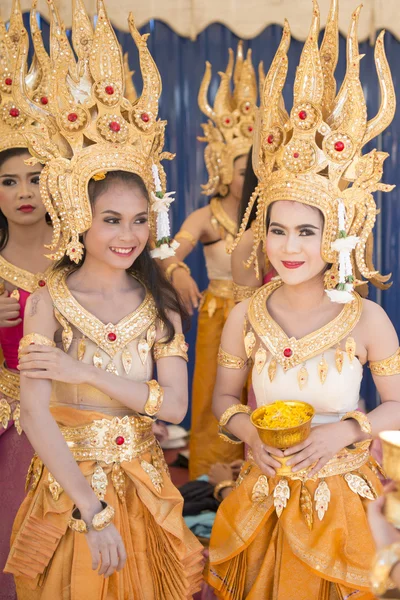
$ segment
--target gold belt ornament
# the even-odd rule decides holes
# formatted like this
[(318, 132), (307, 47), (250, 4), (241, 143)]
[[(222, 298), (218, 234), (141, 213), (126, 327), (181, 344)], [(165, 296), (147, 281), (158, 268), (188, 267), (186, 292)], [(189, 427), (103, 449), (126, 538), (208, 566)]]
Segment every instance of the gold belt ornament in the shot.
[(209, 282), (208, 290), (207, 291), (215, 297), (229, 299), (233, 299), (233, 280), (220, 280), (214, 279)]
[(121, 418), (115, 417), (111, 419), (94, 420), (91, 424), (80, 427), (60, 427), (61, 432), (76, 461), (96, 460), (108, 464), (130, 461), (150, 449), (156, 442), (152, 429), (152, 420), (146, 418), (133, 416), (126, 416)]
[(1, 396), (0, 403), (0, 424), (6, 429), (11, 418), (14, 420), (15, 426), (19, 435), (22, 432), (19, 421), (20, 417), (20, 407), (19, 403), (20, 393), (20, 375), (7, 369), (4, 362), (0, 367), (0, 392)]

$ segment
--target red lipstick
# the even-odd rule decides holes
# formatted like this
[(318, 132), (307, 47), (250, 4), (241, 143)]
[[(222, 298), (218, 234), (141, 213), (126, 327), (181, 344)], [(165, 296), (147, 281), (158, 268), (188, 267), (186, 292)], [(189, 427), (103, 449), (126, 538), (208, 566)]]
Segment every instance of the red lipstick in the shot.
[(25, 213), (30, 213), (34, 211), (35, 209), (36, 208), (31, 205), (23, 205), (17, 209), (20, 210), (18, 211)]
[(290, 269), (296, 269), (300, 267), (304, 264), (304, 261), (282, 261), (282, 265), (283, 264), (285, 268)]

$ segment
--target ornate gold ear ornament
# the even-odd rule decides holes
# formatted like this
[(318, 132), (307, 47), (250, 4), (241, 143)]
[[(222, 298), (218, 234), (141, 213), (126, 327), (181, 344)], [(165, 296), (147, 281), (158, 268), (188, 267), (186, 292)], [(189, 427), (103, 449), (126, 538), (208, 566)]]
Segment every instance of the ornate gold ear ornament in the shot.
[(90, 201), (88, 195), (88, 184), (91, 179), (99, 180), (108, 172), (119, 170), (135, 173), (142, 178), (150, 196), (150, 225), (156, 245), (154, 253), (161, 258), (174, 254), (177, 243), (170, 240), (168, 210), (174, 193), (166, 193), (166, 177), (160, 161), (174, 157), (163, 151), (165, 122), (158, 119), (158, 105), (161, 92), (161, 79), (156, 65), (147, 47), (147, 35), (140, 36), (131, 13), (128, 20), (130, 33), (138, 50), (143, 87), (140, 98), (127, 92), (127, 66), (117, 39), (106, 12), (103, 0), (98, 0), (98, 17), (94, 31), (81, 0), (74, 0), (72, 41), (77, 61), (53, 2), (49, 0), (50, 18), (50, 58), (47, 57), (50, 68), (49, 87), (45, 111), (30, 92), (26, 70), (28, 48), (26, 31), (22, 30), (15, 65), (15, 82), (12, 86), (13, 95), (23, 115), (39, 124), (35, 131), (24, 131), (24, 145), (28, 147), (35, 159), (45, 164), (41, 177), (41, 195), (53, 223), (53, 239), (49, 247), (51, 259), (58, 260), (66, 253), (77, 264), (84, 250), (79, 236), (90, 228), (92, 220)]
[[(201, 111), (209, 118), (208, 122), (202, 125), (205, 136), (197, 138), (207, 144), (204, 152), (206, 165), (209, 177), (208, 183), (202, 186), (204, 195), (213, 195), (217, 194), (222, 197), (227, 195), (233, 176), (233, 164), (235, 159), (242, 155), (248, 154), (252, 144), (255, 121), (257, 94), (257, 86), (256, 75), (252, 64), (251, 51), (249, 49), (245, 59), (243, 53), (243, 41), (238, 44), (235, 68), (233, 50), (229, 48), (229, 61), (225, 72), (220, 72), (221, 81), (212, 107), (208, 100), (208, 91), (211, 80), (212, 70), (211, 64), (207, 61), (205, 73), (198, 93), (198, 101)], [(231, 89), (231, 84), (232, 76), (234, 85), (233, 93)]]
[(352, 15), (347, 41), (347, 69), (345, 79), (337, 94), (334, 75), (338, 54), (338, 0), (332, 0), (323, 42), (319, 48), (320, 16), (318, 2), (314, 0), (311, 28), (303, 49), (295, 79), (293, 107), (289, 114), (285, 109), (282, 93), (288, 69), (287, 53), (290, 43), (290, 29), (286, 21), (280, 44), (265, 80), (261, 97), (261, 105), (256, 123), (253, 148), (253, 165), (259, 184), (250, 200), (237, 237), (230, 251), (233, 251), (245, 230), (252, 208), (257, 200), (257, 218), (253, 226), (254, 246), (246, 265), (254, 265), (258, 275), (257, 248), (265, 244), (267, 208), (275, 201), (288, 200), (299, 202), (318, 208), (324, 216), (324, 228), (321, 252), (324, 260), (333, 266), (326, 274), (334, 279), (325, 281), (327, 291), (332, 301), (344, 303), (353, 301), (352, 289), (356, 283), (353, 273), (359, 271), (360, 275), (378, 287), (385, 288), (390, 276), (383, 276), (374, 268), (372, 260), (373, 239), (372, 232), (376, 217), (376, 206), (372, 193), (378, 190), (388, 192), (394, 187), (381, 183), (383, 164), (388, 155), (375, 149), (363, 155), (362, 150), (367, 143), (388, 127), (394, 116), (396, 101), (393, 83), (384, 48), (384, 31), (379, 34), (375, 46), (375, 61), (381, 92), (381, 103), (377, 116), (367, 120), (366, 104), (360, 79), (360, 62), (362, 58), (358, 50), (357, 27), (361, 6)]

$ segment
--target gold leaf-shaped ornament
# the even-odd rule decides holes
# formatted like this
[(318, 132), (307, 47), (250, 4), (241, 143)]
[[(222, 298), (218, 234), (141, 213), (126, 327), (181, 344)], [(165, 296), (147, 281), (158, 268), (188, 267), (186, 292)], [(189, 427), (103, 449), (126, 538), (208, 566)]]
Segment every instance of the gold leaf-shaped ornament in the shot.
[(299, 388), (301, 391), (307, 385), (308, 379), (308, 372), (305, 365), (303, 365), (300, 369), (297, 376)]
[(345, 349), (349, 359), (350, 363), (354, 360), (356, 352), (356, 343), (354, 339), (355, 338), (350, 337), (346, 339)]
[(248, 358), (250, 358), (256, 344), (256, 338), (254, 332), (250, 330), (246, 334), (244, 338), (244, 344), (247, 357)]
[(149, 345), (146, 339), (143, 338), (139, 341), (138, 346), (138, 351), (140, 359), (143, 365), (144, 365), (147, 359), (150, 349)]
[(11, 408), (9, 402), (3, 398), (0, 402), (0, 420), (1, 424), (4, 429), (7, 429), (9, 421), (11, 417)]
[(78, 350), (77, 354), (79, 362), (80, 361), (82, 361), (84, 357), (86, 349), (86, 344), (85, 337), (81, 337), (78, 343)]
[(316, 489), (314, 495), (315, 508), (317, 512), (319, 519), (321, 522), (328, 508), (329, 503), (331, 498), (331, 494), (328, 485), (325, 480), (321, 480)]
[(280, 517), (282, 513), (284, 508), (287, 506), (287, 502), (290, 497), (290, 490), (287, 479), (281, 479), (276, 486), (273, 493), (274, 499), (274, 504), (277, 516)]
[(58, 500), (60, 496), (63, 491), (63, 489), (61, 486), (55, 479), (49, 471), (48, 476), (49, 490), (51, 494), (54, 501), (58, 501)]
[(68, 352), (72, 342), (73, 336), (72, 328), (69, 323), (61, 313), (55, 308), (54, 313), (57, 320), (62, 328), (62, 341), (64, 352)]
[(20, 435), (22, 434), (22, 429), (20, 423), (20, 405), (18, 402), (13, 412), (13, 417), (14, 425), (19, 436)]
[(336, 367), (338, 372), (341, 373), (343, 368), (343, 361), (344, 359), (343, 352), (340, 347), (339, 345), (335, 353), (335, 359)]
[(257, 351), (255, 355), (255, 365), (257, 373), (260, 374), (262, 371), (265, 365), (267, 358), (267, 353), (265, 349), (261, 346), (260, 346)]
[(104, 499), (106, 492), (108, 483), (108, 479), (106, 474), (101, 466), (97, 465), (92, 475), (91, 482), (91, 486), (96, 495), (100, 501)]
[(307, 488), (303, 483), (301, 487), (300, 500), (300, 507), (301, 511), (309, 530), (312, 530), (313, 524), (313, 507), (312, 498), (311, 494)]
[(155, 489), (160, 493), (163, 486), (163, 479), (161, 475), (153, 465), (144, 460), (141, 460), (140, 464), (142, 468), (148, 475)]
[(112, 360), (107, 364), (106, 371), (107, 372), (116, 375), (118, 375), (118, 371), (116, 366), (115, 365)]
[(271, 358), (271, 360), (268, 367), (268, 376), (271, 383), (274, 379), (276, 374), (277, 368), (277, 362), (275, 358)]
[(264, 475), (260, 475), (257, 480), (253, 487), (252, 494), (252, 502), (260, 502), (265, 501), (269, 494), (269, 489), (268, 478)]
[(374, 500), (374, 495), (371, 490), (369, 486), (363, 478), (359, 475), (352, 473), (347, 473), (343, 476), (348, 485), (351, 490), (352, 491), (362, 497), (370, 500)]
[(102, 368), (103, 362), (102, 356), (99, 350), (96, 350), (96, 351), (93, 356), (93, 362), (94, 366), (98, 368)]
[(124, 370), (127, 375), (130, 371), (133, 363), (133, 358), (131, 353), (126, 347), (122, 352), (122, 362)]
[(324, 356), (322, 356), (322, 357), (318, 364), (318, 373), (322, 386), (325, 382), (327, 377), (328, 371), (328, 364)]
[(155, 341), (156, 337), (156, 328), (154, 324), (153, 324), (148, 328), (146, 336), (147, 342), (149, 346), (149, 349), (151, 349)]

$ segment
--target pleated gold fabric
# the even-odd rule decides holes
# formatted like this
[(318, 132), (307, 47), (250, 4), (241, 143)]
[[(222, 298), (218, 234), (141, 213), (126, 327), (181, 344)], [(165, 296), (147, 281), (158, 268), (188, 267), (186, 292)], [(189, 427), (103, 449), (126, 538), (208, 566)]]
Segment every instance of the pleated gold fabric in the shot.
[[(36, 488), (28, 494), (19, 511), (13, 528), (12, 545), (5, 571), (15, 575), (18, 600), (182, 600), (191, 598), (200, 587), (202, 576), (202, 546), (186, 527), (182, 517), (183, 500), (171, 481), (161, 458), (155, 483), (141, 465), (143, 461), (150, 465), (154, 456), (150, 449), (133, 460), (122, 462), (118, 484), (114, 485), (112, 479), (113, 464), (100, 463), (108, 479), (105, 501), (115, 508), (115, 524), (122, 536), (128, 556), (124, 569), (106, 579), (91, 569), (91, 557), (85, 536), (74, 532), (67, 527), (73, 506), (72, 500), (62, 491), (57, 500), (50, 494), (48, 472), (44, 467), (40, 476), (40, 465), (36, 470), (39, 479)], [(98, 419), (112, 419), (108, 415), (92, 411), (82, 411), (71, 408), (53, 407), (52, 412), (60, 427), (78, 427), (87, 425)], [(77, 463), (90, 483), (98, 461), (88, 460)]]
[[(269, 494), (257, 502), (252, 500), (253, 489), (261, 473), (260, 469), (252, 463), (245, 463), (244, 473), (250, 469), (240, 485), (224, 500), (218, 511), (212, 534), (210, 548), (210, 562), (206, 578), (215, 589), (218, 597), (228, 600), (342, 600), (349, 598), (353, 600), (371, 600), (375, 597), (369, 592), (369, 570), (375, 550), (366, 515), (366, 501), (351, 490), (342, 476), (337, 475), (324, 479), (329, 487), (331, 498), (324, 517), (320, 521), (313, 506), (313, 525), (310, 531), (301, 511), (300, 498), (302, 483), (297, 480), (289, 480), (290, 498), (280, 517), (275, 512), (273, 490), (281, 477), (269, 478)], [(356, 471), (366, 479), (375, 491), (381, 491), (381, 485), (370, 461)], [(321, 479), (307, 481), (306, 486), (312, 498)]]

